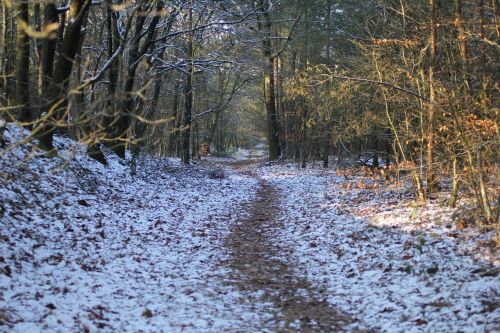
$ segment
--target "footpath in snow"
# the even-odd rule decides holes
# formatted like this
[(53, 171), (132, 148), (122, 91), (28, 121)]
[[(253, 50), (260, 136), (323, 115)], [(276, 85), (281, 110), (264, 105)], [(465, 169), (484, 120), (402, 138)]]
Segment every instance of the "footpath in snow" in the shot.
[[(428, 207), (408, 206), (408, 199), (400, 201), (396, 192), (352, 187), (347, 182), (359, 183), (360, 179), (338, 175), (336, 171), (311, 168), (300, 170), (291, 164), (268, 166), (256, 160), (251, 163), (224, 159), (212, 159), (193, 167), (182, 167), (173, 159), (140, 158), (137, 176), (131, 177), (128, 163), (108, 154), (109, 166), (103, 166), (85, 156), (84, 148), (65, 139), (58, 138), (59, 157), (48, 159), (25, 144), (0, 152), (0, 332), (336, 332), (500, 332), (499, 264), (498, 253), (488, 242), (493, 235), (470, 228), (459, 230), (451, 220), (451, 212), (431, 202)], [(7, 147), (22, 139), (24, 132), (9, 125), (6, 133)]]

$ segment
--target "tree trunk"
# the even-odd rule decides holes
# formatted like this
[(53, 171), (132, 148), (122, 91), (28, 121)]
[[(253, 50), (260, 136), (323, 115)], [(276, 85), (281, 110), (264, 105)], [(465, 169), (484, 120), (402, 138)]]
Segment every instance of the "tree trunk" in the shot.
[(267, 119), (268, 125), (269, 156), (269, 160), (275, 160), (279, 158), (281, 154), (281, 151), (279, 141), (279, 134), (277, 113), (276, 106), (275, 82), (274, 73), (274, 62), (273, 58), (269, 58), (268, 73), (268, 78), (269, 82), (268, 87)]
[[(42, 31), (41, 6), (41, 1), (38, 1), (33, 4), (33, 16), (34, 26), (37, 32), (38, 31)], [(35, 43), (35, 49), (37, 57), (38, 63), (38, 65), (40, 65), (41, 57), (42, 41), (43, 39), (37, 38), (34, 39)], [(42, 93), (41, 88), (41, 80), (40, 71), (38, 71), (37, 86), (38, 86), (37, 93), (39, 95)]]
[(74, 60), (83, 37), (82, 30), (82, 26), (87, 18), (89, 9), (91, 4), (91, 0), (71, 0), (68, 16), (69, 17), (54, 72), (52, 81), (48, 88), (48, 94), (49, 106), (45, 112), (48, 119), (36, 130), (36, 134), (40, 140), (40, 144), (43, 149), (49, 150), (53, 150), (53, 136), (58, 121), (64, 120), (65, 116), (61, 109), (62, 100), (65, 100), (70, 77), (72, 71)]
[(486, 44), (484, 41), (486, 37), (486, 20), (485, 15), (484, 0), (479, 0), (478, 9), (479, 18), (480, 24), (479, 36), (482, 41), (480, 48), (480, 60), (482, 76), (482, 83), (481, 102), (484, 114), (488, 114), (490, 107), (490, 98), (488, 88), (490, 81), (489, 74), (487, 68)]
[(192, 16), (193, 9), (193, 5), (192, 1), (189, 10), (189, 20), (190, 30), (188, 38), (187, 53), (190, 62), (184, 90), (185, 98), (185, 106), (182, 126), (181, 139), (181, 159), (183, 164), (190, 165), (190, 145), (191, 129), (192, 115), (193, 93), (193, 86), (192, 88), (194, 72), (193, 35), (193, 14)]
[(284, 150), (288, 156), (289, 155), (288, 144), (287, 140), (288, 136), (286, 131), (287, 115), (287, 109), (285, 103), (283, 81), (283, 72), (284, 74), (283, 65), (283, 61), (279, 55), (276, 59), (276, 76), (277, 80), (276, 84), (277, 90), (276, 96), (277, 100), (277, 118), (281, 123), (281, 127), (278, 128), (279, 136), (279, 141), (281, 150), (280, 154), (284, 154)]
[[(53, 70), (56, 46), (57, 33), (56, 31), (52, 31), (42, 40), (41, 61), (40, 69), (42, 97), (47, 93), (48, 84), (53, 74)], [(46, 30), (51, 26), (55, 26), (58, 22), (58, 17), (57, 8), (54, 0), (45, 0), (44, 13), (44, 29)], [(49, 101), (42, 101), (43, 105)]]
[[(106, 100), (105, 105), (102, 111), (101, 126), (103, 129), (103, 134), (107, 140), (112, 133), (111, 125), (115, 116), (116, 104), (116, 94), (118, 83), (120, 63), (122, 59), (120, 55), (110, 66), (108, 73), (108, 96)], [(116, 51), (120, 46), (120, 42), (117, 19), (117, 13), (112, 8), (112, 0), (106, 0), (107, 12), (106, 22), (107, 38), (106, 42), (107, 44), (107, 52), (108, 58), (111, 58)]]
[(459, 182), (460, 180), (459, 175), (458, 164), (458, 160), (456, 155), (454, 155), (453, 158), (452, 165), (453, 171), (452, 184), (452, 188), (449, 205), (454, 208), (456, 205), (458, 197), (459, 187)]
[(469, 62), (468, 49), (467, 38), (464, 27), (463, 23), (462, 10), (462, 0), (456, 0), (456, 9), (455, 13), (456, 17), (456, 27), (458, 31), (458, 36), (460, 51), (462, 66), (462, 78), (464, 85), (464, 91), (468, 97), (470, 90), (470, 85), (467, 77), (469, 70)]
[[(15, 74), (15, 62), (16, 46), (17, 42), (16, 37), (16, 9), (12, 6), (11, 1), (2, 0), (2, 21), (3, 29), (2, 33), (3, 45), (2, 43), (3, 50), (2, 67), (0, 73), (1, 73), (5, 95), (5, 100), (2, 100), (2, 103), (6, 102), (9, 107), (12, 103), (11, 97), (14, 97), (14, 104), (15, 102), (16, 87)], [(8, 121), (12, 121), (18, 114), (11, 117)]]
[[(136, 74), (140, 56), (140, 44), (143, 27), (146, 19), (146, 15), (137, 15), (135, 23), (135, 29), (129, 53), (128, 69), (125, 81), (124, 92), (124, 98), (121, 103), (119, 101), (121, 111), (115, 122), (115, 127), (112, 134), (113, 138), (113, 142), (111, 148), (120, 158), (125, 158), (125, 153), (128, 135), (127, 135), (131, 122), (131, 118), (129, 113), (133, 110), (135, 102), (133, 92)], [(141, 13), (145, 12), (145, 7), (140, 10)]]
[(29, 18), (29, 4), (28, 0), (19, 0), (17, 7), (17, 50), (16, 73), (16, 103), (19, 108), (17, 119), (26, 127), (30, 128), (32, 118), (29, 100), (30, 95), (29, 90), (29, 72), (30, 68), (29, 64), (30, 52), (29, 37), (26, 32), (28, 28)]
[[(3, 73), (0, 77), (0, 90), (4, 96), (6, 102), (8, 99), (8, 83), (7, 76), (8, 72), (7, 68), (8, 50), (8, 24), (10, 11), (5, 0), (1, 0), (1, 25), (2, 29), (1, 33), (0, 64), (0, 73)], [(2, 100), (0, 105), (4, 105), (4, 101)]]
[(479, 190), (483, 212), (485, 218), (488, 224), (493, 222), (493, 216), (490, 204), (487, 193), (487, 189), (485, 181), (483, 161), (481, 149), (478, 149), (477, 156), (477, 176), (478, 180)]
[(192, 81), (194, 73), (193, 70), (192, 47), (192, 41), (191, 37), (188, 46), (188, 53), (191, 58), (191, 62), (189, 70), (189, 74), (187, 75), (184, 92), (185, 96), (185, 106), (183, 120), (182, 124), (181, 141), (181, 152), (182, 162), (187, 165), (190, 164), (190, 155), (189, 151), (190, 147), (191, 125), (192, 119), (192, 110), (193, 96)]
[(219, 122), (220, 116), (220, 115), (222, 112), (222, 110), (217, 110), (219, 111), (215, 112), (214, 118), (210, 125), (208, 132), (208, 135), (205, 143), (209, 145), (209, 148), (213, 141), (213, 140), (216, 135), (217, 126)]
[(178, 129), (180, 125), (179, 105), (180, 95), (180, 91), (181, 87), (180, 80), (176, 78), (174, 86), (174, 93), (172, 107), (172, 111), (171, 115), (174, 120), (173, 127), (171, 130), (168, 143), (168, 147), (167, 149), (169, 154), (173, 154), (176, 153), (178, 137)]
[(434, 70), (436, 65), (437, 47), (437, 31), (436, 8), (436, 0), (429, 0), (431, 33), (430, 40), (430, 61), (428, 74), (430, 98), (429, 98), (428, 121), (426, 154), (427, 156), (427, 187), (428, 193), (436, 192), (438, 183), (436, 179), (434, 164), (434, 131), (436, 101), (434, 77)]
[(329, 164), (329, 160), (330, 148), (329, 139), (328, 137), (323, 147), (322, 158), (322, 162), (323, 168), (328, 168)]
[(267, 62), (265, 70), (268, 82), (267, 91), (266, 90), (267, 100), (266, 106), (267, 116), (267, 125), (269, 152), (269, 160), (275, 160), (279, 158), (281, 154), (281, 150), (279, 140), (279, 130), (276, 106), (275, 81), (274, 66), (274, 57), (272, 53), (272, 44), (271, 40), (272, 34), (272, 27), (269, 4), (267, 0), (260, 0), (260, 7), (261, 13), (264, 19), (264, 23), (259, 25), (265, 36), (263, 40), (263, 50), (264, 56)]
[[(129, 66), (124, 88), (125, 98), (122, 105), (123, 113), (117, 118), (114, 134), (114, 142), (112, 146), (113, 151), (121, 158), (125, 158), (125, 150), (128, 137), (127, 133), (131, 125), (131, 115), (136, 103), (133, 92), (137, 69), (140, 63), (141, 58), (148, 50), (154, 42), (155, 31), (158, 23), (161, 17), (160, 13), (163, 8), (163, 1), (157, 1), (156, 14), (151, 21), (144, 36), (142, 31), (147, 15), (141, 14), (136, 17), (135, 33), (131, 49), (129, 55)], [(140, 43), (143, 38), (144, 39), (142, 47)], [(140, 10), (139, 13), (143, 12), (146, 10)]]

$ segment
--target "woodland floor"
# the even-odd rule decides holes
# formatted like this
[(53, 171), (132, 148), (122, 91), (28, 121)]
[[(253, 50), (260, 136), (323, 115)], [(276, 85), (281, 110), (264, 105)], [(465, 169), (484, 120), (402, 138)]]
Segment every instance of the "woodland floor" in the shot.
[(86, 157), (83, 148), (66, 139), (56, 138), (61, 155), (50, 160), (27, 144), (19, 144), (25, 132), (10, 126), (5, 134), (10, 150), (0, 150), (0, 332), (500, 332), (500, 262), (492, 231), (478, 229), (458, 211), (445, 207), (443, 193), (424, 205), (413, 202), (409, 189), (385, 184), (384, 180), (357, 170), (325, 169), (313, 166), (299, 170), (293, 162), (267, 166), (260, 150), (242, 151), (237, 158), (208, 158), (196, 166), (181, 167), (175, 159), (141, 158), (137, 175), (131, 177), (129, 165), (108, 153), (109, 166), (104, 167)]

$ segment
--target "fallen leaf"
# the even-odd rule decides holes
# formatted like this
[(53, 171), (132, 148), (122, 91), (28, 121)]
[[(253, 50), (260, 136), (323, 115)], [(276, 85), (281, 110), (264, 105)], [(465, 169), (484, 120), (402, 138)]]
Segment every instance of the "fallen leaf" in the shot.
[(77, 201), (77, 203), (83, 206), (90, 207), (90, 205), (86, 200), (82, 199), (81, 199)]
[(153, 312), (149, 309), (145, 309), (143, 313), (142, 312), (142, 316), (147, 317), (145, 318), (149, 318), (153, 317)]
[(53, 310), (57, 309), (56, 308), (56, 307), (53, 303), (49, 303), (45, 305), (48, 309)]

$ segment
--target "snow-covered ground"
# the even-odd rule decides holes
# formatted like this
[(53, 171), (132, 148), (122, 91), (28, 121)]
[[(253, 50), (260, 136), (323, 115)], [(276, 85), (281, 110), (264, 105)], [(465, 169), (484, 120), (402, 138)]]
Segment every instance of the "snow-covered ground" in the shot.
[(292, 258), (299, 263), (296, 274), (305, 276), (318, 287), (328, 289), (328, 301), (334, 306), (360, 320), (357, 326), (384, 332), (500, 332), (500, 289), (498, 252), (494, 247), (483, 246), (494, 237), (493, 233), (479, 233), (476, 229), (458, 230), (451, 218), (451, 210), (439, 206), (439, 199), (423, 207), (415, 205), (409, 207), (407, 199), (398, 204), (398, 190), (382, 189), (377, 192), (373, 187), (367, 191), (367, 184), (350, 186), (365, 181), (362, 177), (352, 176), (348, 177), (340, 176), (333, 171), (311, 168), (299, 171), (295, 165), (287, 164), (259, 169), (260, 175), (270, 183), (280, 189), (282, 196), (282, 213), (280, 218), (284, 226), (275, 241), (288, 243), (294, 252)]
[[(145, 160), (139, 167), (139, 175), (133, 178), (127, 165), (109, 154), (110, 166), (104, 167), (84, 155), (82, 147), (58, 138), (56, 142), (64, 155), (76, 155), (67, 163), (65, 157), (48, 159), (42, 156), (29, 156), (30, 146), (19, 146), (6, 154), (3, 150), (0, 160), (1, 183), (0, 194), (0, 332), (217, 332), (235, 330), (253, 331), (268, 319), (270, 305), (249, 300), (249, 295), (242, 296), (234, 286), (224, 281), (229, 270), (220, 264), (227, 256), (222, 244), (237, 216), (240, 205), (254, 198), (256, 183), (254, 179), (227, 171), (224, 176), (201, 167), (180, 169), (173, 160)], [(10, 126), (6, 133), (7, 143), (19, 141), (22, 131)]]
[(368, 180), (354, 175), (342, 176), (335, 171), (312, 168), (299, 170), (292, 164), (266, 166), (262, 163), (245, 164), (241, 159), (259, 157), (262, 149), (242, 151), (232, 162), (241, 169), (232, 170), (224, 159), (210, 159), (193, 167), (181, 167), (175, 159), (140, 158), (137, 176), (132, 176), (127, 162), (108, 154), (109, 167), (103, 166), (85, 156), (83, 147), (66, 139), (56, 138), (60, 156), (48, 159), (27, 144), (11, 146), (22, 139), (24, 131), (9, 125), (5, 134), (8, 150), (0, 150), (0, 332), (269, 332), (276, 328), (272, 314), (281, 311), (258, 292), (239, 290), (231, 279), (237, 275), (225, 264), (232, 254), (223, 246), (237, 220), (242, 221), (262, 179), (280, 192), (281, 212), (276, 217), (283, 226), (272, 239), (290, 249), (280, 260), (293, 266), (297, 276), (306, 278), (336, 308), (358, 320), (345, 331), (361, 329), (385, 332), (500, 332), (500, 290), (498, 252), (490, 243), (492, 233), (480, 233), (472, 227), (461, 229), (451, 220), (452, 210), (440, 207), (438, 199), (423, 207), (400, 198), (398, 189), (376, 189)]

